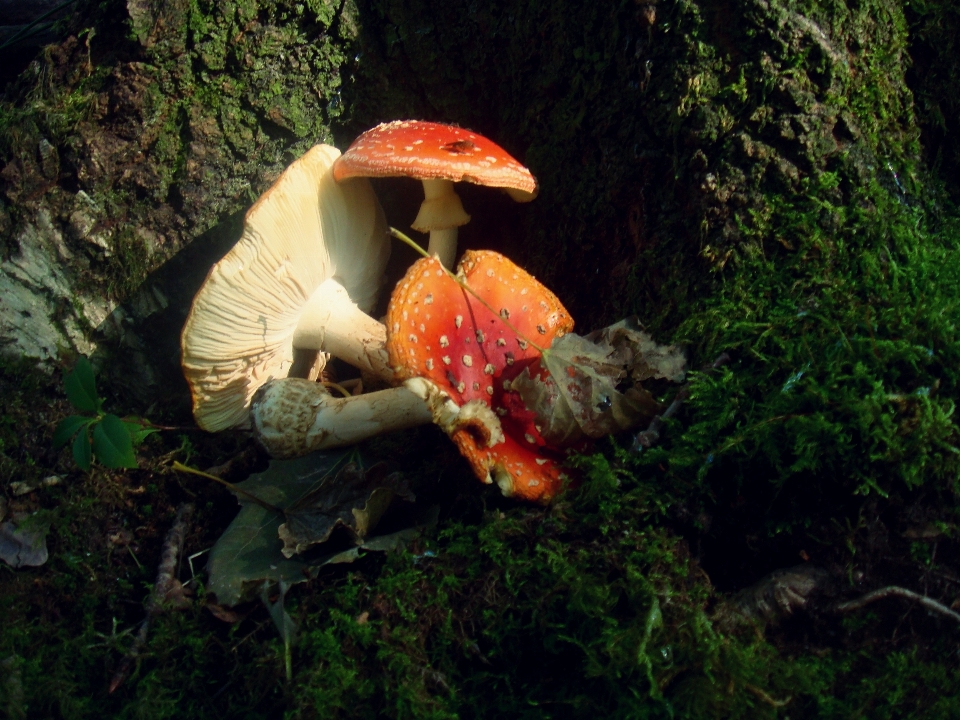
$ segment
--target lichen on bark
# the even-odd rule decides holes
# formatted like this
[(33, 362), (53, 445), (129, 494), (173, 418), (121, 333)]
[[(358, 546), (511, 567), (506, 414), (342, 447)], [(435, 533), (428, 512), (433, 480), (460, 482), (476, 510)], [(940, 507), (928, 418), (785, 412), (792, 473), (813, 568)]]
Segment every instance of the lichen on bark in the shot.
[[(315, 143), (330, 140), (329, 124), (339, 113), (339, 71), (355, 32), (349, 5), (320, 1), (294, 6), (272, 2), (219, 3), (176, 1), (157, 3), (133, 1), (78, 13), (71, 36), (43, 52), (1, 105), (0, 144), (4, 154), (2, 223), (4, 228), (4, 281), (16, 286), (35, 310), (26, 322), (37, 342), (24, 343), (24, 324), (4, 323), (0, 330), (7, 351), (45, 358), (56, 356), (58, 348), (91, 351), (92, 331), (119, 301), (129, 300), (148, 274), (198, 236), (250, 204), (294, 158)], [(29, 282), (17, 274), (31, 237), (39, 233), (44, 253), (58, 249), (63, 283)], [(123, 23), (105, 15), (128, 11), (132, 37), (122, 37)]]

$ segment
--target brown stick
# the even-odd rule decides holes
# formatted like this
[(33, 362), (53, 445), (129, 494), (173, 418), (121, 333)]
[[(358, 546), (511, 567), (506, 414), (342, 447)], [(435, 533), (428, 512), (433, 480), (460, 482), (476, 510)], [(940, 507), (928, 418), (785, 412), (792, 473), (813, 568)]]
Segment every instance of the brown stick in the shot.
[(834, 607), (835, 612), (846, 612), (859, 609), (877, 600), (889, 597), (901, 597), (916, 601), (927, 609), (947, 616), (960, 623), (960, 613), (956, 612), (939, 602), (928, 597), (902, 587), (894, 586), (888, 586), (868, 593), (857, 599), (839, 604)]
[(108, 687), (108, 692), (112, 693), (124, 682), (146, 643), (150, 623), (153, 617), (163, 611), (163, 602), (173, 587), (176, 576), (177, 561), (183, 545), (189, 521), (195, 508), (190, 502), (179, 506), (176, 518), (164, 541), (163, 550), (153, 591), (146, 605), (146, 616), (142, 622), (130, 648), (119, 664)]

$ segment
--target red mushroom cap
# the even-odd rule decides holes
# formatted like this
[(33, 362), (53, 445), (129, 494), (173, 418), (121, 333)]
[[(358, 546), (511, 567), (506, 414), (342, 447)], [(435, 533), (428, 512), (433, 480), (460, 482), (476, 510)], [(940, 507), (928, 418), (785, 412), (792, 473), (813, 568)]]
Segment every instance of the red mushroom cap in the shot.
[[(469, 403), (491, 407), (500, 419), (504, 440), (491, 445), (491, 432), (480, 419), (467, 412), (451, 437), (482, 480), (493, 474), (504, 493), (543, 502), (559, 491), (562, 480), (559, 464), (561, 453), (548, 447), (536, 427), (533, 413), (525, 408), (517, 393), (510, 390), (510, 381), (541, 357), (540, 349), (572, 329), (573, 320), (553, 293), (505, 257), (490, 251), (467, 251), (458, 268), (458, 276), (497, 312), (493, 312), (446, 274), (436, 258), (422, 259), (413, 265), (393, 293), (387, 315), (387, 350), (398, 379), (425, 378), (447, 394), (462, 409)], [(503, 321), (507, 318), (515, 331)]]
[(535, 198), (538, 190), (536, 181), (530, 172), (497, 144), (478, 134), (455, 126), (425, 121), (394, 121), (379, 125), (360, 135), (334, 165), (334, 178), (339, 182), (352, 177), (410, 177), (420, 179), (441, 179), (457, 182), (463, 181), (481, 185), (506, 189), (514, 200), (525, 202)]

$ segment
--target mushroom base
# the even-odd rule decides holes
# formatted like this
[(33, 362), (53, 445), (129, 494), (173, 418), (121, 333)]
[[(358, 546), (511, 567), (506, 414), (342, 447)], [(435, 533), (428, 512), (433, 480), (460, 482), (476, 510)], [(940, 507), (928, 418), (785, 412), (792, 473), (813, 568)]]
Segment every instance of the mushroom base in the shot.
[(254, 437), (271, 456), (278, 458), (298, 457), (314, 451), (351, 445), (380, 434), (428, 424), (432, 419), (431, 411), (422, 399), (406, 388), (400, 387), (349, 397), (334, 397), (321, 384), (297, 378), (286, 378), (268, 382), (258, 390), (253, 399), (251, 409)]

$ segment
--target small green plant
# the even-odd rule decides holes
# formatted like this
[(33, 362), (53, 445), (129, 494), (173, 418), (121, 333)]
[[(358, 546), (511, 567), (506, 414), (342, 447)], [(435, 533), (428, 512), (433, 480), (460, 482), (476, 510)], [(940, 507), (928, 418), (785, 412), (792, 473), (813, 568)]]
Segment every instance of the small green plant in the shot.
[(54, 432), (53, 443), (55, 448), (60, 448), (72, 440), (72, 450), (74, 461), (83, 471), (89, 471), (94, 456), (103, 466), (110, 468), (136, 468), (137, 464), (133, 449), (158, 429), (137, 418), (123, 418), (103, 411), (104, 399), (98, 395), (93, 367), (85, 356), (81, 356), (73, 369), (64, 379), (64, 386), (67, 397), (72, 406), (82, 413), (94, 413), (81, 415), (70, 415), (60, 422)]

